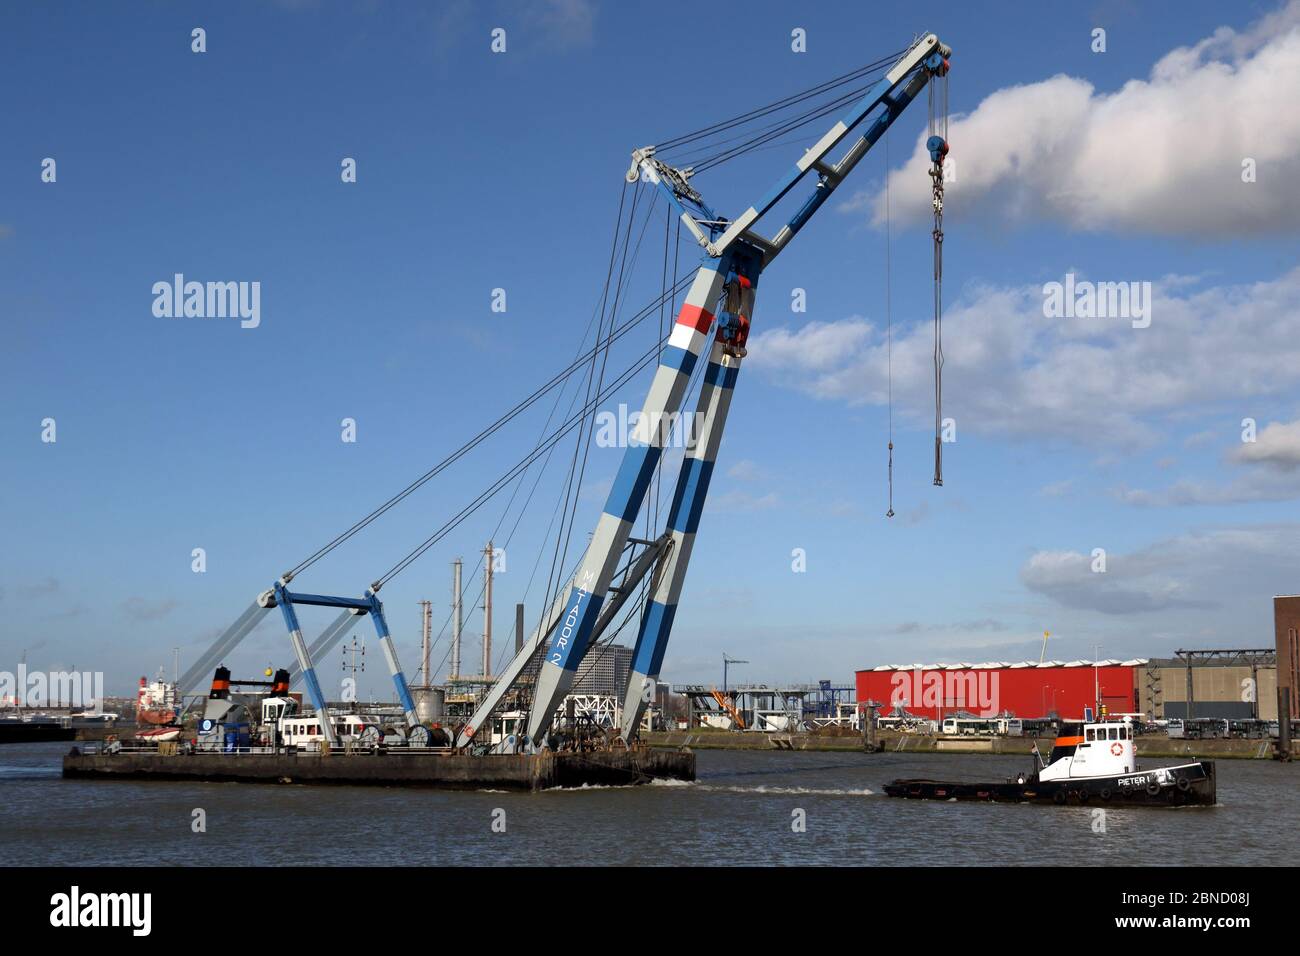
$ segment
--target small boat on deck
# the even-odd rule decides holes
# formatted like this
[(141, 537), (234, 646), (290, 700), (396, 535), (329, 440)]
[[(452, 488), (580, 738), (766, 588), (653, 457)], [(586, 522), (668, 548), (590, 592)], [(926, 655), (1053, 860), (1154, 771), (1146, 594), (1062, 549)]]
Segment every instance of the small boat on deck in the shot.
[(935, 781), (927, 779), (897, 779), (883, 788), (888, 796), (914, 799), (1050, 803), (1057, 805), (1150, 806), (1214, 805), (1217, 797), (1214, 761), (1199, 761), (1167, 767), (1141, 768), (1138, 764), (1131, 720), (1094, 722), (1086, 720), (1064, 722), (1048, 761), (1043, 762), (1035, 747), (1037, 765), (1031, 772), (997, 783)]
[(155, 744), (175, 741), (179, 740), (182, 728), (178, 726), (163, 726), (139, 731), (133, 735), (136, 741)]

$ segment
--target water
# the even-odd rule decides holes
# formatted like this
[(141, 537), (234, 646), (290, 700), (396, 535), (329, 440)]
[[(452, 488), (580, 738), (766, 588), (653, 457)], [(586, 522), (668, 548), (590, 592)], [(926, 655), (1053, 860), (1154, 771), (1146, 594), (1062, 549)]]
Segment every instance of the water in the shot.
[[(1044, 864), (1087, 865), (1293, 865), (1300, 824), (1300, 766), (1264, 761), (1218, 760), (1219, 807), (1107, 810), (1104, 833), (1094, 832), (1093, 808), (910, 801), (884, 798), (882, 784), (902, 775), (997, 780), (1026, 767), (1027, 758), (982, 755), (862, 754), (699, 751), (697, 782), (520, 794), (383, 788), (62, 780), (59, 762), (67, 743), (8, 745), (0, 749), (0, 858), (10, 864), (441, 865), (631, 865), (810, 864), (879, 865)], [(193, 809), (206, 810), (207, 833), (191, 831)], [(792, 831), (796, 809), (806, 816), (806, 833)], [(506, 833), (491, 829), (503, 809)]]

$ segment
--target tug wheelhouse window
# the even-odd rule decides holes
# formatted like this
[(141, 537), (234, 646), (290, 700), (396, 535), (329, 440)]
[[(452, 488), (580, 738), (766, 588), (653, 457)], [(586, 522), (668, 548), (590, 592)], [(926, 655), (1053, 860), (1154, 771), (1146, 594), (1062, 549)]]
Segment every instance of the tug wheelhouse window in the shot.
[(1096, 738), (1096, 733), (1095, 729), (1090, 727), (1086, 729), (1085, 737), (1087, 742), (1093, 742)]
[(1127, 726), (1125, 726), (1120, 728), (1119, 733), (1119, 740), (1128, 740), (1128, 730)]

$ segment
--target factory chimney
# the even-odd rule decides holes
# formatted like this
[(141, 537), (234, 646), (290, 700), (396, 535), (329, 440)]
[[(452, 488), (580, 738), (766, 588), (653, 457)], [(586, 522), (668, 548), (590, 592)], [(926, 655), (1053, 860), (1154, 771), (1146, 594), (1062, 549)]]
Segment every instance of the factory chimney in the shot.
[(482, 675), (486, 677), (491, 675), (492, 610), (492, 591), (494, 556), (493, 543), (489, 541), (484, 551), (485, 557), (485, 591), (484, 620), (483, 657)]
[(422, 610), (422, 650), (421, 685), (426, 688), (430, 686), (430, 676), (429, 672), (430, 664), (431, 618), (431, 602), (423, 599), (420, 603)]
[(453, 611), (452, 624), (452, 639), (449, 677), (453, 679), (459, 678), (461, 662), (462, 606), (462, 560), (458, 557), (453, 563), (453, 577), (452, 600)]

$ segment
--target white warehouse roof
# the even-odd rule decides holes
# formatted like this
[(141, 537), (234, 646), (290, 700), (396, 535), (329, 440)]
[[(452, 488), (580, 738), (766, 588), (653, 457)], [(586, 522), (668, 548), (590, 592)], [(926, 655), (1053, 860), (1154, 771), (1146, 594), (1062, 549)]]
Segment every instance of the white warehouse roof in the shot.
[(944, 663), (923, 664), (919, 663), (878, 665), (864, 670), (871, 671), (947, 670), (978, 670), (1068, 667), (1119, 666), (1135, 667), (1147, 664), (1149, 659), (1138, 658), (1121, 661), (1114, 659), (1091, 661), (1082, 659), (1065, 662), (1057, 660), (1041, 662), (1027, 660), (1018, 662), (986, 662), (975, 664), (965, 662), (952, 664)]

